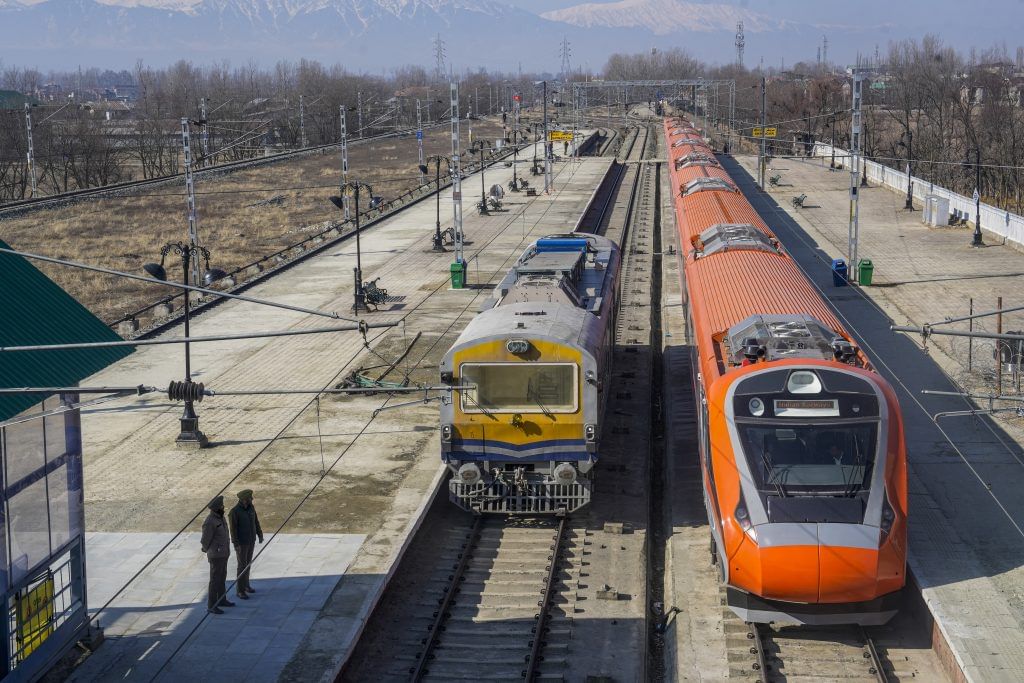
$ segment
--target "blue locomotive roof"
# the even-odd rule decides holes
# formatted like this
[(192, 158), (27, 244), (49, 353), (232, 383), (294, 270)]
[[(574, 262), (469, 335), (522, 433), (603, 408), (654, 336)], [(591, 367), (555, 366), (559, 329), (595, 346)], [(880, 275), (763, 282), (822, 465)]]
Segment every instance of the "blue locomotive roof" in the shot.
[(483, 309), (530, 302), (563, 303), (601, 316), (609, 292), (617, 280), (620, 259), (618, 246), (612, 241), (600, 236), (574, 233), (565, 235), (552, 235), (539, 239), (527, 248), (496, 288), (494, 296), (484, 304)]

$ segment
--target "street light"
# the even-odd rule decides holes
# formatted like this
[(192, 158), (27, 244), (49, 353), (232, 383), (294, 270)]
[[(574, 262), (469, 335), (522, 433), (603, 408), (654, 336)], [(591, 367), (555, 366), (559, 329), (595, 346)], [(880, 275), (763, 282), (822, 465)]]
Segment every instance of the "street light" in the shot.
[(441, 252), (445, 251), (443, 244), (443, 240), (440, 225), (440, 202), (441, 198), (440, 183), (440, 165), (443, 160), (446, 164), (448, 172), (450, 175), (452, 166), (450, 158), (444, 155), (431, 155), (426, 158), (426, 163), (419, 166), (420, 171), (425, 174), (427, 171), (429, 163), (434, 162), (436, 166), (435, 182), (436, 188), (436, 229), (433, 241), (433, 250)]
[(330, 196), (330, 201), (339, 209), (344, 210), (344, 195), (349, 194), (354, 194), (355, 204), (355, 216), (356, 254), (357, 262), (354, 271), (355, 284), (353, 309), (357, 314), (362, 307), (366, 311), (365, 295), (361, 267), (360, 222), (359, 199), (361, 190), (366, 189), (372, 198), (372, 188), (369, 184), (358, 181), (347, 181), (340, 186), (341, 196)]
[(912, 131), (908, 129), (904, 135), (906, 142), (902, 140), (898, 142), (899, 146), (904, 147), (907, 151), (907, 171), (908, 179), (907, 192), (905, 204), (905, 210), (913, 211), (912, 188), (912, 141), (913, 135)]
[(836, 118), (835, 114), (829, 114), (827, 121), (829, 122), (831, 133), (831, 143), (830, 141), (831, 152), (830, 169), (833, 170), (836, 168), (835, 163), (835, 128)]
[[(971, 246), (974, 247), (981, 247), (985, 246), (982, 238), (980, 212), (980, 194), (981, 172), (980, 156), (981, 152), (980, 145), (975, 148), (975, 161), (973, 165), (975, 172), (975, 183), (974, 198), (976, 206), (976, 213), (975, 228)], [(964, 164), (966, 170), (970, 169), (971, 163), (968, 157)]]
[[(171, 253), (181, 257), (184, 284), (189, 285), (189, 270), (193, 259), (202, 256), (207, 266), (202, 279), (207, 287), (226, 276), (226, 272), (218, 268), (209, 268), (210, 252), (204, 247), (179, 241), (162, 246), (160, 263), (147, 263), (143, 265), (143, 270), (152, 277), (166, 282), (168, 277), (164, 264), (167, 256)], [(180, 432), (176, 440), (177, 445), (202, 448), (208, 445), (208, 439), (199, 428), (198, 417), (194, 410), (193, 399), (185, 400), (184, 411), (180, 420)], [(190, 344), (188, 340), (190, 336), (190, 291), (184, 290), (184, 319), (185, 383), (191, 386)], [(190, 391), (184, 395), (193, 395)]]
[(520, 182), (517, 175), (518, 146), (525, 136), (523, 132), (515, 129), (511, 134), (511, 142), (513, 146), (514, 157), (513, 166), (513, 178), (509, 187), (512, 191), (517, 192), (520, 190), (519, 184)]
[(475, 152), (479, 153), (480, 157), (481, 193), (481, 198), (479, 206), (479, 215), (490, 215), (487, 206), (484, 159), (484, 152), (492, 149), (490, 143), (482, 140), (478, 140), (470, 146), (468, 151), (471, 153)]

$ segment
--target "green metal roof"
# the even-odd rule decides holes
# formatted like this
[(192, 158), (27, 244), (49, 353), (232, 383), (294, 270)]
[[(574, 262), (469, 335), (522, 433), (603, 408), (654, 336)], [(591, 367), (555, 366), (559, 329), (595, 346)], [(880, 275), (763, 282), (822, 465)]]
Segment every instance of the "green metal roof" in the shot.
[[(120, 340), (119, 336), (70, 295), (22, 257), (0, 253), (0, 346), (112, 341)], [(74, 386), (85, 378), (133, 352), (131, 347), (21, 352), (0, 352), (0, 387), (47, 386)], [(7, 419), (42, 401), (43, 395), (0, 395), (0, 420)], [(0, 247), (10, 248), (7, 244), (0, 240)]]
[(26, 102), (34, 103), (35, 100), (19, 92), (11, 90), (0, 90), (0, 109), (14, 109), (23, 108)]

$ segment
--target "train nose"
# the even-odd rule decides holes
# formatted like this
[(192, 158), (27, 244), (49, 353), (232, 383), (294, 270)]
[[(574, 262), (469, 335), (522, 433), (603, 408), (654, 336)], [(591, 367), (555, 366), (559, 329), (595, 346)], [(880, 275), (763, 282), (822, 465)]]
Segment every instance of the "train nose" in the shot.
[[(877, 594), (879, 553), (876, 547), (852, 547), (847, 545), (829, 545), (834, 529), (821, 530), (822, 525), (804, 524), (772, 529), (772, 525), (758, 526), (758, 532), (764, 541), (784, 533), (789, 543), (774, 546), (762, 545), (759, 554), (761, 578), (760, 594), (768, 598), (790, 602), (824, 603), (853, 602), (873, 599)], [(848, 539), (864, 546), (870, 545), (858, 539)], [(848, 529), (844, 535), (851, 535)]]

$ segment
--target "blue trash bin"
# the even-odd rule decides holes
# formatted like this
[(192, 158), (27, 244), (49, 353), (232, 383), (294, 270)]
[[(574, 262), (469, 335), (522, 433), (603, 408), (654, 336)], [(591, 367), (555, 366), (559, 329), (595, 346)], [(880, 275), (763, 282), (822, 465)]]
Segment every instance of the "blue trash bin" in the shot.
[(834, 286), (839, 287), (848, 285), (848, 268), (844, 259), (833, 259), (831, 265), (832, 277)]

